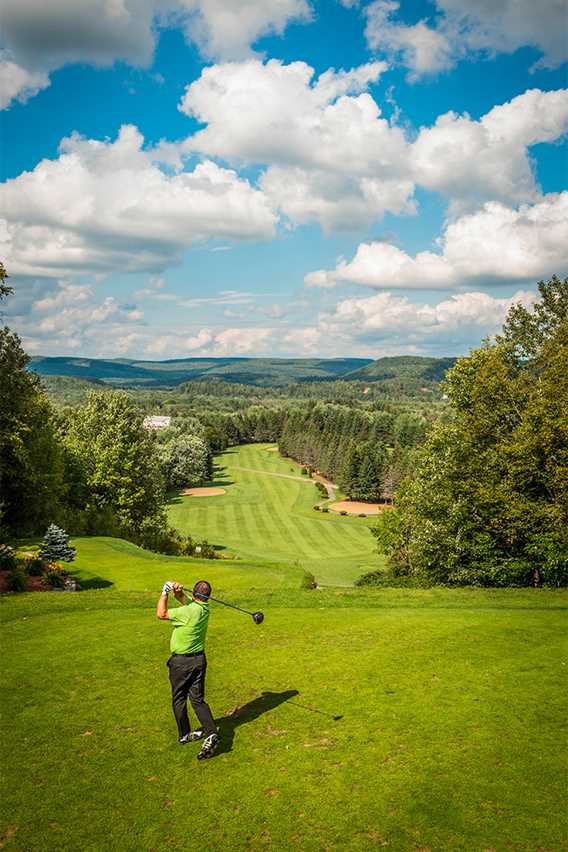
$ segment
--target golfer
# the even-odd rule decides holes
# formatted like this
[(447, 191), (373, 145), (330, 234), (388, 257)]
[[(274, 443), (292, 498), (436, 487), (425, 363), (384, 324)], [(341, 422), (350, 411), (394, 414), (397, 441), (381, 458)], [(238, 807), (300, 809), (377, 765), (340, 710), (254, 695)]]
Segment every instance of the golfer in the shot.
[[(159, 599), (156, 612), (158, 619), (169, 621), (173, 627), (170, 645), (171, 655), (167, 663), (172, 691), (172, 706), (179, 732), (179, 743), (183, 745), (206, 737), (197, 756), (200, 760), (212, 757), (219, 741), (217, 730), (211, 711), (204, 698), (206, 669), (207, 665), (204, 647), (209, 615), (208, 599), (211, 593), (211, 585), (206, 581), (197, 582), (192, 591), (192, 601), (188, 602), (181, 584), (169, 580), (164, 585)], [(202, 727), (191, 733), (187, 709), (188, 697)], [(168, 597), (171, 591), (182, 605), (168, 611)]]

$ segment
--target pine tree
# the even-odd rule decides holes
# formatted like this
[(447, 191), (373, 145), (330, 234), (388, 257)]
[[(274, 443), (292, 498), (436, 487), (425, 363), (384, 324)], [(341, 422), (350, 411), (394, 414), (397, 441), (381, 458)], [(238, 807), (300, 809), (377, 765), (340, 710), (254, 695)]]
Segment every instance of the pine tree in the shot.
[(45, 534), (40, 549), (40, 558), (45, 561), (52, 562), (58, 561), (69, 562), (74, 560), (76, 553), (76, 548), (69, 546), (69, 537), (65, 531), (54, 524), (51, 524)]

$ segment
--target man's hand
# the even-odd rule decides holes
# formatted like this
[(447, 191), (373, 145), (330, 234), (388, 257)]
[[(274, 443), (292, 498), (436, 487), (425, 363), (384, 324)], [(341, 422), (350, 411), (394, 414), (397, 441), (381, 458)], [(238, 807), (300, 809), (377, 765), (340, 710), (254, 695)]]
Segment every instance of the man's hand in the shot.
[(162, 591), (162, 595), (163, 595), (167, 596), (170, 592), (174, 590), (174, 586), (180, 584), (176, 584), (172, 581), (166, 581), (164, 584)]
[(176, 599), (182, 603), (185, 603), (186, 597), (182, 584), (175, 582), (173, 584), (173, 589)]

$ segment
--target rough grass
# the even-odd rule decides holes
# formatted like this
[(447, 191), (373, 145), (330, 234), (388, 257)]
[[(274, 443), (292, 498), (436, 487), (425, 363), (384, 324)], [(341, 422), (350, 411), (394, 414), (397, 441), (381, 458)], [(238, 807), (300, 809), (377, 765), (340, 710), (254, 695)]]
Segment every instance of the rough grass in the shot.
[(233, 448), (216, 457), (216, 475), (212, 484), (226, 488), (227, 493), (220, 496), (195, 498), (176, 495), (171, 498), (169, 509), (170, 522), (183, 533), (204, 539), (223, 548), (221, 552), (238, 555), (246, 559), (298, 565), (315, 575), (317, 582), (324, 585), (349, 585), (362, 574), (380, 567), (382, 560), (376, 553), (376, 543), (369, 530), (373, 520), (316, 513), (312, 506), (321, 500), (314, 483), (307, 477), (299, 477), (301, 467), (269, 450), (270, 445), (257, 444)]

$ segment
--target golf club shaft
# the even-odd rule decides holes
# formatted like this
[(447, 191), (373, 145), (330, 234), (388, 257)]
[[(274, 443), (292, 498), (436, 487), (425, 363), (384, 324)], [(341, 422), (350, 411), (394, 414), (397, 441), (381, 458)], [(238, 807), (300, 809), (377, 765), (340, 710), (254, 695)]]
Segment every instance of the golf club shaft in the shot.
[[(212, 596), (207, 596), (207, 600), (211, 600), (226, 606), (237, 610), (250, 615), (254, 615), (253, 613), (247, 610), (241, 608), (233, 604), (223, 601)], [(193, 596), (193, 590), (183, 587), (183, 591)]]

